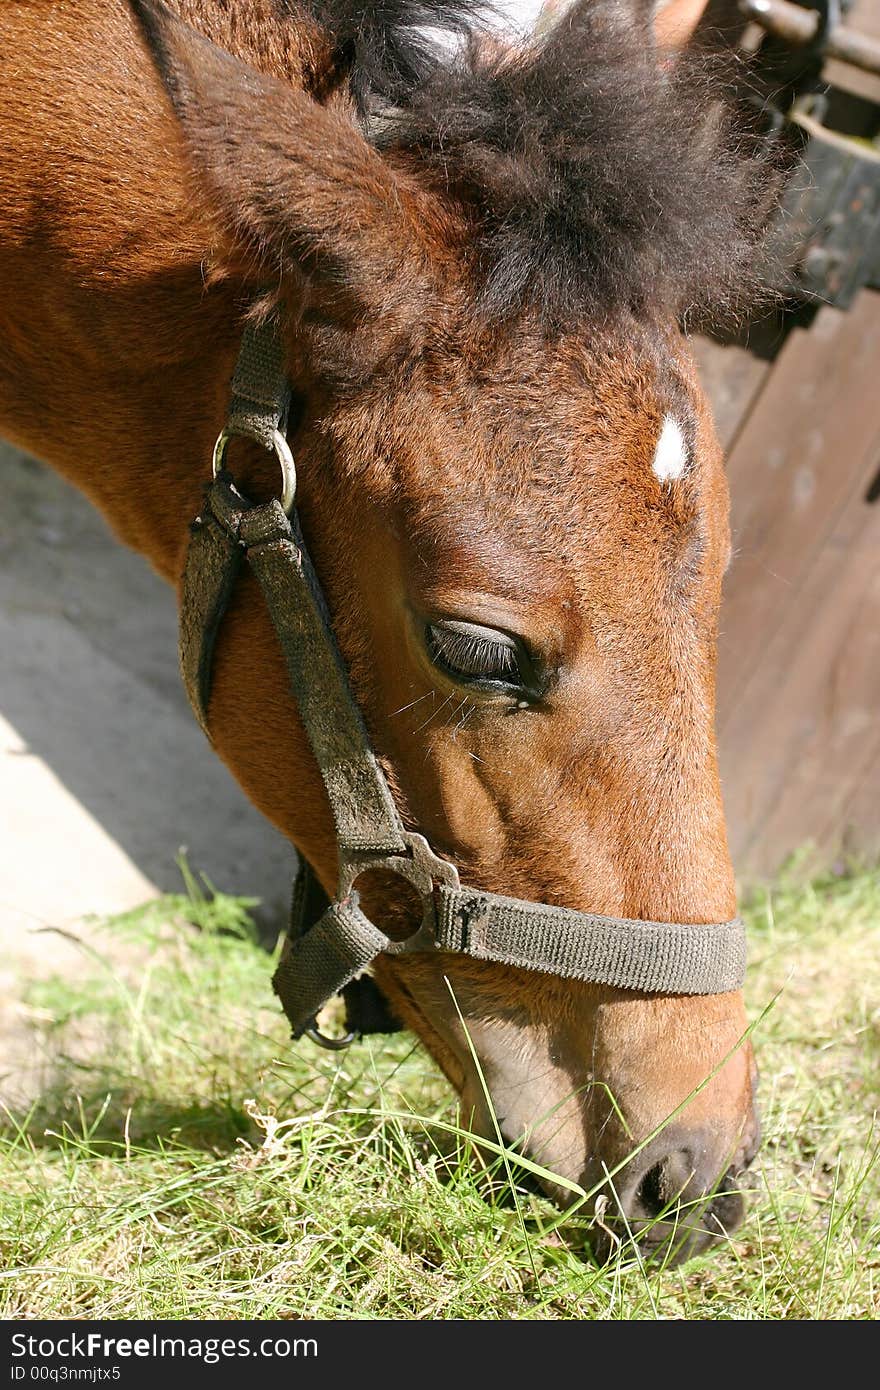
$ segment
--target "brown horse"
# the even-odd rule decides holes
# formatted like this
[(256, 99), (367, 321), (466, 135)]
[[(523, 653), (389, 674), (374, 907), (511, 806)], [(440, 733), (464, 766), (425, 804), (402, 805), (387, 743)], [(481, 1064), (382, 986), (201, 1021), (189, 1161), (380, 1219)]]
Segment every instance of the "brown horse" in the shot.
[[(473, 6), (292, 0), (175, 0), (171, 8), (113, 0), (4, 0), (0, 22), (0, 284), (0, 428), (87, 492), (121, 536), (176, 585), (226, 401), (245, 316), (280, 305), (297, 413), (288, 433), (299, 474), (298, 507), (358, 702), (404, 822), (458, 865), (463, 883), (523, 898), (624, 917), (699, 923), (735, 915), (713, 732), (716, 615), (729, 546), (727, 488), (710, 414), (677, 323), (728, 300), (758, 244), (766, 183), (755, 151), (744, 152), (685, 62), (658, 61), (644, 25), (612, 5), (580, 4), (540, 46), (459, 45), (457, 58), (440, 57), (417, 26), (431, 21), (466, 36)], [(375, 974), (396, 1015), (419, 1035), (460, 1093), (477, 1132), (492, 1135), (491, 1118), (468, 1047), (476, 1049), (504, 1136), (566, 1179), (589, 1185), (616, 1168), (615, 1201), (647, 1245), (666, 1245), (678, 1220), (677, 1256), (699, 1250), (742, 1218), (736, 1180), (757, 1149), (753, 1064), (741, 994), (646, 994), (437, 954), (379, 959)], [(242, 576), (219, 638), (210, 715), (214, 744), (253, 801), (333, 886), (337, 852), (330, 812), (257, 586)], [(253, 493), (277, 487), (269, 456), (241, 447), (232, 469)]]

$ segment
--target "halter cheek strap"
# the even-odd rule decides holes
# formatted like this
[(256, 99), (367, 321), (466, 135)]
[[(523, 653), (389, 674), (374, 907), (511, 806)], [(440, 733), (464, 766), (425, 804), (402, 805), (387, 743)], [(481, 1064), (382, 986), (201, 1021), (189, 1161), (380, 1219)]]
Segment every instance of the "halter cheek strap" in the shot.
[[(300, 869), (290, 930), (273, 982), (296, 1037), (314, 1030), (314, 1018), (330, 997), (351, 988), (377, 956), (443, 951), (554, 975), (642, 991), (685, 994), (716, 994), (741, 988), (745, 971), (745, 936), (740, 919), (703, 925), (635, 921), (514, 899), (461, 885), (454, 864), (436, 855), (422, 836), (404, 829), (355, 702), (322, 594), (293, 509), (295, 473), (283, 430), (288, 398), (274, 324), (246, 330), (233, 384), (233, 410), (215, 451), (215, 475), (193, 527), (182, 581), (180, 647), (182, 676), (194, 710), (206, 734), (214, 643), (242, 562), (248, 563), (257, 577), (285, 659), (289, 681), (334, 814), (340, 873), (333, 902), (328, 902), (307, 864)], [(355, 882), (363, 872), (379, 867), (410, 881), (422, 903), (422, 923), (403, 941), (391, 940), (361, 909)], [(282, 471), (284, 507), (278, 500), (254, 505), (239, 492), (223, 465), (227, 441), (240, 434), (276, 450)]]

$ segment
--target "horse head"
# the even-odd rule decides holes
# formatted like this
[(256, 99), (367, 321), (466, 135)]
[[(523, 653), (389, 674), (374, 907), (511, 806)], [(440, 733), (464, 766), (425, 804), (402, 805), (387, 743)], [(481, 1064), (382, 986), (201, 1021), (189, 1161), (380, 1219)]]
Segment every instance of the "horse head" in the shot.
[[(210, 227), (209, 276), (279, 316), (297, 413), (289, 434), (298, 476), (297, 506), (354, 693), (401, 819), (478, 890), (620, 918), (702, 924), (736, 915), (714, 739), (715, 641), (722, 577), (729, 558), (728, 501), (722, 456), (680, 324), (738, 290), (759, 242), (767, 182), (759, 154), (738, 144), (686, 64), (660, 62), (641, 30), (605, 7), (582, 5), (541, 43), (513, 51), (476, 45), (356, 114), (348, 85), (316, 94), (273, 68), (272, 52), (234, 57), (156, 5), (137, 5), (192, 175), (192, 194)], [(559, 1177), (558, 1195), (611, 1178), (620, 1218), (651, 1245), (692, 1253), (741, 1219), (737, 1179), (757, 1149), (753, 1062), (741, 992), (700, 995), (626, 989), (440, 953), (379, 957), (375, 975), (394, 1012), (421, 1037), (459, 1092), (476, 1133), (502, 1137)], [(218, 649), (211, 719), (216, 746), (260, 807), (289, 834), (332, 891), (338, 865), (331, 813), (254, 584), (243, 580)], [(365, 903), (390, 935), (411, 929), (407, 885), (385, 878), (362, 886)], [(250, 490), (275, 487), (270, 462), (242, 456), (235, 473)]]

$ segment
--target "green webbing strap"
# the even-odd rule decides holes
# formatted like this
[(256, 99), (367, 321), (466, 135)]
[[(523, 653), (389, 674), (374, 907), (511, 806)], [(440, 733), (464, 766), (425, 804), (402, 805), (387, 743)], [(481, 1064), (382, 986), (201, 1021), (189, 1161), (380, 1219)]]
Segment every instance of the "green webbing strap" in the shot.
[[(301, 856), (293, 886), (289, 928), (272, 983), (282, 1002), (302, 998), (303, 993), (314, 997), (316, 988), (321, 991), (327, 970), (309, 963), (309, 952), (291, 957), (294, 943), (311, 930), (332, 905), (308, 862)], [(340, 982), (337, 987), (344, 999), (346, 1028), (349, 1035), (360, 1036), (379, 1033), (386, 1034), (400, 1031), (402, 1025), (391, 1012), (387, 1001), (369, 975), (351, 976), (351, 968), (363, 952), (356, 946), (356, 953), (335, 976)], [(325, 1001), (324, 996), (314, 1009), (316, 1015)], [(302, 1026), (307, 1028), (311, 1019), (304, 1015)], [(308, 973), (305, 979), (299, 972), (304, 969)], [(284, 1002), (285, 1012), (289, 1014), (288, 1006)]]
[(284, 655), (292, 691), (324, 781), (335, 822), (340, 851), (344, 854), (372, 851), (383, 854), (404, 852), (403, 828), (386, 783), (374, 758), (359, 710), (355, 705), (314, 572), (295, 519), (292, 523), (276, 500), (253, 507), (238, 493), (229, 475), (222, 472), (207, 489), (205, 507), (193, 527), (181, 593), (181, 669), (190, 699), (202, 725), (206, 727), (213, 645), (223, 608), (244, 555), (259, 581)]
[(294, 697), (324, 781), (335, 822), (340, 852), (376, 851), (387, 854), (404, 852), (403, 827), (389, 790), (372, 751), (362, 717), (352, 698), (346, 672), (332, 630), (317, 580), (296, 521), (289, 521), (277, 500), (245, 512), (240, 528), (249, 562), (260, 583), (284, 655)]
[(522, 968), (535, 969), (561, 977), (592, 981), (643, 992), (705, 995), (741, 989), (745, 977), (746, 945), (744, 928), (740, 918), (713, 924), (678, 924), (619, 918), (519, 900), (465, 888), (454, 889), (441, 884), (436, 891), (438, 900), (436, 936), (438, 948)]
[(232, 379), (232, 391), (227, 427), (229, 435), (251, 438), (270, 451), (273, 447), (275, 430), (285, 432), (290, 400), (290, 390), (285, 371), (282, 340), (277, 320), (273, 318), (256, 324), (249, 324), (244, 329), (241, 347)]
[(298, 938), (286, 937), (272, 982), (274, 991), (281, 1001), (295, 1038), (313, 1025), (316, 1016), (330, 998), (340, 993), (386, 949), (389, 940), (384, 933), (369, 921), (357, 904), (357, 895), (353, 894), (347, 900), (331, 903), (319, 920)]
[[(436, 889), (435, 949), (539, 972), (650, 993), (708, 995), (741, 989), (745, 974), (745, 933), (739, 918), (722, 924), (686, 925), (617, 918), (508, 898), (487, 892), (439, 885)], [(323, 1005), (381, 953), (407, 954), (406, 943), (392, 942), (360, 911), (357, 892), (348, 899), (331, 905), (315, 925), (298, 939), (288, 938), (273, 984), (297, 1037), (307, 1028)]]

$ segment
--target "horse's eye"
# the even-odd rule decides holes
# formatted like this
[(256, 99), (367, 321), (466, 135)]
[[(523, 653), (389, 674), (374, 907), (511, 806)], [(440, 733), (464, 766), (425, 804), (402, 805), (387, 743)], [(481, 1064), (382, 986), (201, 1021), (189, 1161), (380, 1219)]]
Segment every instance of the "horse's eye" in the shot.
[(461, 683), (489, 689), (500, 689), (518, 692), (530, 684), (530, 663), (522, 643), (509, 635), (473, 624), (455, 621), (426, 624), (426, 643), (433, 663), (448, 675)]

